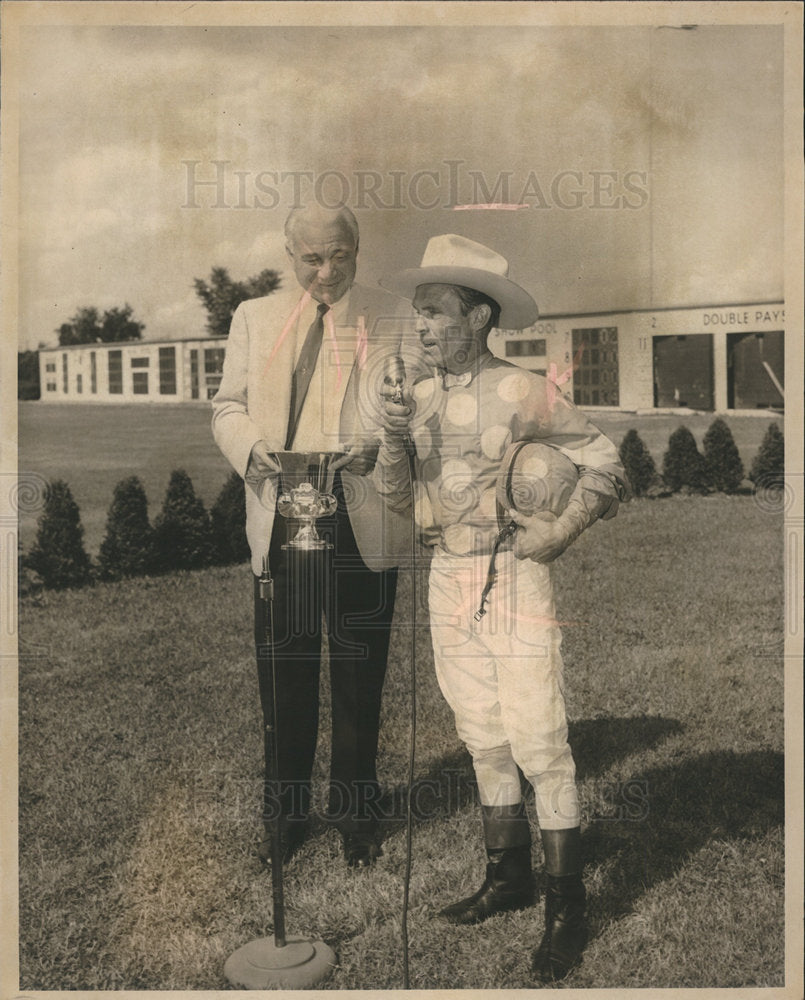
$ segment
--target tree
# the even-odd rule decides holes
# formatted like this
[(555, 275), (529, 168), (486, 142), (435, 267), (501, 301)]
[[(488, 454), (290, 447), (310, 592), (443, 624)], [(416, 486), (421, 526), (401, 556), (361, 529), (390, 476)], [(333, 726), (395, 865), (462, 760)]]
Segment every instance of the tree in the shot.
[(245, 494), (243, 479), (233, 471), (224, 484), (211, 510), (211, 521), (217, 561), (223, 564), (244, 562), (249, 559), (250, 551), (245, 530), (246, 518)]
[(138, 477), (133, 476), (119, 482), (115, 488), (112, 502), (107, 516), (106, 533), (99, 552), (99, 567), (101, 577), (105, 579), (117, 579), (145, 574), (150, 568), (153, 551), (152, 532), (148, 517), (146, 492)]
[(179, 569), (192, 569), (207, 566), (211, 561), (213, 550), (210, 520), (201, 500), (196, 495), (191, 481), (185, 470), (173, 470), (161, 511), (154, 523), (153, 539), (154, 567), (165, 572)]
[(132, 319), (133, 309), (127, 302), (122, 308), (114, 307), (104, 312), (101, 325), (101, 342), (116, 342), (141, 339), (146, 325)]
[(133, 309), (127, 302), (122, 308), (116, 307), (106, 310), (101, 317), (97, 307), (81, 307), (67, 323), (63, 323), (57, 330), (60, 346), (101, 342), (115, 342), (141, 339), (146, 325), (132, 319)]
[(668, 448), (663, 457), (662, 476), (668, 487), (675, 492), (685, 487), (696, 492), (706, 492), (708, 488), (708, 480), (705, 459), (699, 451), (692, 433), (686, 426), (680, 426), (670, 435)]
[(785, 463), (784, 444), (784, 436), (777, 423), (771, 423), (767, 429), (758, 452), (752, 463), (749, 478), (755, 484), (756, 488), (767, 489), (782, 489), (784, 484), (784, 467)]
[(101, 322), (98, 310), (94, 307), (81, 307), (67, 323), (63, 323), (58, 329), (60, 346), (69, 346), (77, 344), (93, 343), (100, 339)]
[(206, 328), (210, 336), (227, 337), (232, 317), (239, 304), (246, 300), (270, 294), (280, 286), (280, 277), (279, 272), (267, 269), (243, 281), (233, 281), (230, 277), (227, 269), (222, 267), (212, 267), (209, 284), (203, 279), (194, 279), (194, 287), (208, 314)]
[(29, 351), (18, 352), (18, 378), (17, 391), (19, 400), (36, 400), (40, 398), (39, 359), (37, 351)]
[(650, 453), (638, 433), (636, 429), (630, 429), (624, 437), (619, 449), (619, 454), (633, 491), (634, 496), (644, 496), (657, 478), (656, 466)]
[(47, 485), (43, 511), (39, 518), (37, 535), (33, 548), (25, 561), (27, 566), (38, 574), (45, 586), (56, 589), (83, 585), (90, 580), (90, 561), (83, 544), (83, 528), (80, 522), (80, 513), (68, 485), (63, 480), (55, 480)]
[(744, 467), (730, 429), (723, 419), (717, 417), (711, 424), (704, 436), (703, 443), (704, 456), (710, 485), (715, 489), (728, 493), (733, 493), (737, 491), (744, 477)]

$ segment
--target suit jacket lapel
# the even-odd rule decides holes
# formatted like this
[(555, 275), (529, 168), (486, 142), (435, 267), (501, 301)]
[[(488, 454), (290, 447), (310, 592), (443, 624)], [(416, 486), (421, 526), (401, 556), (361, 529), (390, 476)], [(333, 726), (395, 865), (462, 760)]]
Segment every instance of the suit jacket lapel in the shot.
[[(256, 375), (257, 406), (259, 410), (259, 425), (264, 431), (266, 437), (278, 451), (282, 449), (287, 426), (290, 401), (291, 379), (295, 361), (297, 308), (303, 293), (299, 288), (290, 289), (277, 301), (267, 300), (268, 315), (259, 316), (258, 326), (254, 333), (257, 351), (253, 369)], [(249, 399), (250, 410), (255, 403)]]

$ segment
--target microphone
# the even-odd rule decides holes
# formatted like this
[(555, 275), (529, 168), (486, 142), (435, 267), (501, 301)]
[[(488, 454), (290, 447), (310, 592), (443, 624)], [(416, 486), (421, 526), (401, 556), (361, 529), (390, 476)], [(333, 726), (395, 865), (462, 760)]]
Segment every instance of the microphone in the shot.
[[(395, 389), (390, 401), (403, 406), (403, 391), (406, 375), (404, 360), (399, 356), (388, 356), (384, 363), (384, 369), (383, 384)], [(408, 456), (412, 459), (415, 455), (415, 448), (410, 433), (406, 431), (403, 437), (403, 445)]]
[(383, 384), (395, 388), (395, 394), (391, 397), (393, 402), (397, 404), (402, 404), (403, 400), (403, 387), (406, 375), (404, 363), (403, 359), (398, 356), (388, 356), (384, 362), (384, 371)]

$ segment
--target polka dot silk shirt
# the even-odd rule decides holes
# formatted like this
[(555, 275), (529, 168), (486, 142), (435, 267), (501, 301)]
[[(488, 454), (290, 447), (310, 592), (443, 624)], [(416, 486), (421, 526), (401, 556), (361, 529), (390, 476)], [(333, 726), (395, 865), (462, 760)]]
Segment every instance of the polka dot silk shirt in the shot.
[[(414, 483), (414, 516), (423, 541), (457, 555), (490, 553), (499, 530), (495, 488), (504, 454), (511, 442), (529, 440), (553, 445), (567, 455), (580, 470), (580, 482), (599, 497), (602, 517), (610, 507), (617, 506), (623, 472), (614, 444), (548, 380), (486, 353), (479, 359), (474, 370), (462, 376), (437, 376), (418, 382), (411, 391), (415, 408), (410, 430), (416, 451), (416, 479)], [(379, 490), (394, 509), (410, 508), (411, 498), (405, 453), (392, 438), (381, 447), (375, 474)]]

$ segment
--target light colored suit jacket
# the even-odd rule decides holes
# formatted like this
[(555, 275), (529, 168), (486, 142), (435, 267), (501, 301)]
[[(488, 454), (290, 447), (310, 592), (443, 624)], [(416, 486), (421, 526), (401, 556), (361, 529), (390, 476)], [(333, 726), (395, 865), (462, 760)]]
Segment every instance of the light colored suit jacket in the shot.
[[(253, 444), (265, 438), (272, 450), (283, 450), (289, 414), (291, 381), (295, 362), (295, 336), (282, 337), (283, 330), (304, 292), (296, 284), (265, 297), (244, 301), (236, 310), (231, 324), (221, 384), (212, 402), (213, 410), (212, 427), (215, 441), (234, 469), (245, 478)], [(380, 389), (386, 356), (399, 354), (402, 335), (411, 324), (410, 305), (384, 291), (353, 284), (348, 294), (347, 325), (353, 329), (357, 346), (341, 412), (339, 438), (344, 443), (360, 440), (375, 450), (379, 442)], [(341, 471), (346, 503), (358, 548), (365, 563), (376, 572), (398, 564), (410, 531), (407, 519), (389, 510), (378, 496), (370, 478)], [(276, 501), (276, 476), (246, 483), (247, 535), (251, 551), (253, 572), (260, 575), (263, 559), (269, 548)]]

